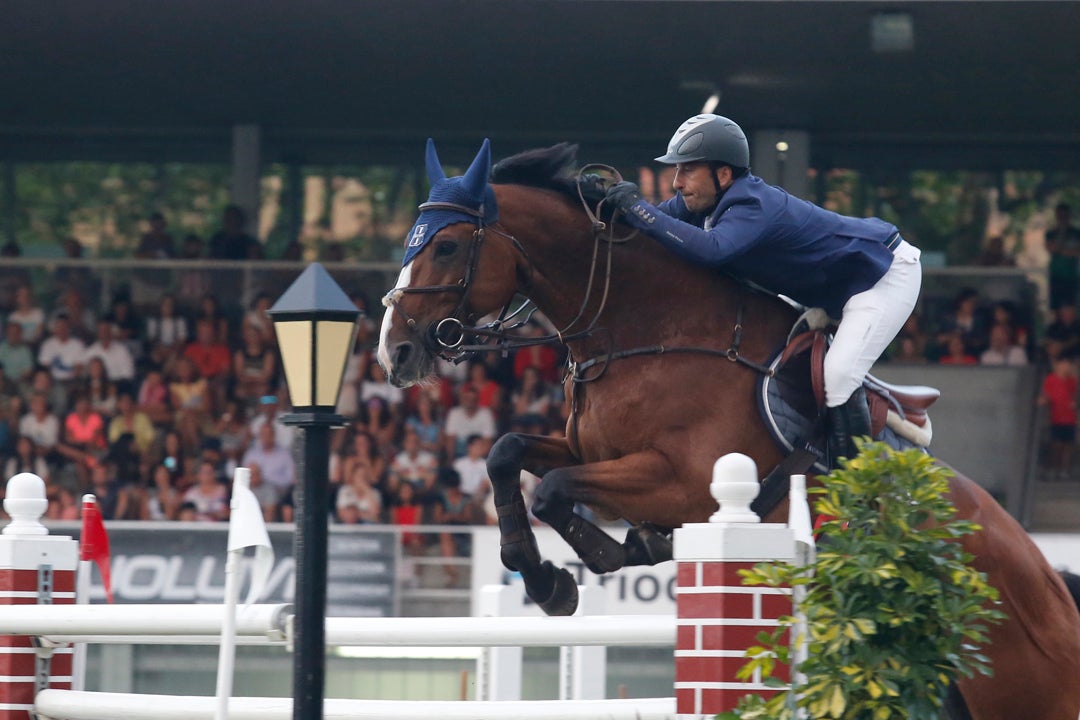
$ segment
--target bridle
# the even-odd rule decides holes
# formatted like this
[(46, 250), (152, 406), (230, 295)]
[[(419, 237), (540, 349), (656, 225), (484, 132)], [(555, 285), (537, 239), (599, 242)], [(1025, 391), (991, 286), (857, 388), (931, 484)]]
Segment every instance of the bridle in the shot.
[[(525, 260), (531, 279), (532, 265), (527, 252), (518, 239), (495, 224), (487, 224), (484, 205), (476, 208), (450, 202), (425, 202), (417, 207), (420, 212), (427, 210), (448, 210), (466, 215), (474, 219), (476, 225), (462, 277), (455, 283), (413, 287), (395, 287), (381, 299), (384, 306), (391, 309), (404, 320), (410, 334), (433, 353), (455, 363), (462, 362), (471, 352), (515, 347), (514, 343), (504, 342), (497, 349), (488, 344), (470, 345), (465, 343), (466, 337), (481, 336), (505, 340), (510, 337), (509, 332), (521, 326), (528, 319), (512, 322), (520, 310), (510, 313), (512, 302), (503, 308), (497, 321), (480, 326), (470, 326), (465, 323), (474, 323), (477, 315), (468, 311), (468, 301), (475, 277), (482, 246), (488, 231), (508, 240)], [(424, 330), (419, 327), (417, 320), (409, 315), (401, 306), (401, 299), (407, 294), (435, 294), (439, 293), (458, 293), (460, 298), (456, 307), (446, 318), (431, 324)]]
[[(476, 209), (460, 204), (445, 202), (424, 202), (417, 210), (448, 210), (464, 214), (474, 219), (476, 226), (462, 278), (455, 283), (426, 286), (394, 288), (383, 297), (382, 304), (391, 309), (404, 320), (410, 334), (434, 354), (451, 362), (460, 363), (476, 352), (509, 352), (520, 348), (567, 342), (587, 337), (593, 333), (606, 302), (611, 280), (612, 245), (627, 241), (631, 236), (619, 238), (614, 236), (613, 227), (599, 219), (603, 204), (602, 199), (594, 209), (584, 197), (580, 184), (575, 180), (579, 198), (593, 226), (594, 244), (589, 280), (581, 305), (575, 318), (552, 334), (530, 338), (514, 335), (514, 331), (527, 324), (537, 309), (527, 298), (515, 308), (513, 299), (502, 308), (496, 320), (482, 325), (472, 325), (478, 318), (468, 310), (469, 295), (476, 274), (481, 248), (488, 230), (508, 240), (523, 258), (528, 271), (526, 286), (532, 283), (533, 265), (522, 242), (496, 224), (487, 224), (484, 205)], [(459, 293), (459, 303), (448, 316), (432, 324), (425, 330), (401, 306), (401, 299), (408, 294), (435, 294), (440, 293)], [(569, 332), (584, 315), (592, 293), (597, 270), (601, 241), (607, 242), (603, 292), (598, 309), (585, 329)], [(579, 177), (591, 169), (604, 169), (620, 180), (618, 172), (607, 166), (589, 165), (579, 171)]]

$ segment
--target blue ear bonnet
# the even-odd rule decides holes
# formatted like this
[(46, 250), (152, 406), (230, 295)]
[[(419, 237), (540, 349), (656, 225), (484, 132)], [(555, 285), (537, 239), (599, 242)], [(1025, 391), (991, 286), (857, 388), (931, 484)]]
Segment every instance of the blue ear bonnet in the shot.
[(431, 187), (428, 203), (450, 203), (483, 212), (482, 219), (452, 208), (434, 208), (422, 210), (406, 239), (403, 266), (412, 261), (439, 231), (450, 225), (464, 222), (490, 224), (496, 222), (498, 215), (494, 191), (488, 183), (491, 165), (489, 140), (485, 140), (478, 154), (464, 175), (459, 177), (446, 178), (436, 154), (433, 141), (429, 139), (427, 144), (426, 163), (427, 172)]

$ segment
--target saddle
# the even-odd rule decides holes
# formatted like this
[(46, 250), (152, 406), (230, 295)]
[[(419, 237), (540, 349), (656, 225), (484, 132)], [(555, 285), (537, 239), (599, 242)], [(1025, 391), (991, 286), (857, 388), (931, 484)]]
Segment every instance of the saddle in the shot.
[[(870, 410), (872, 432), (876, 438), (886, 426), (919, 447), (928, 447), (932, 438), (932, 427), (927, 409), (941, 396), (938, 389), (926, 386), (903, 386), (888, 383), (868, 373), (863, 381)], [(809, 352), (809, 369), (813, 398), (820, 413), (825, 407), (824, 368), (824, 357), (831, 338), (823, 328), (814, 328), (793, 336), (780, 355), (780, 359), (774, 371), (780, 372), (794, 356)]]
[[(824, 382), (824, 358), (831, 338), (825, 328), (812, 326), (805, 331), (805, 318), (801, 318), (787, 344), (768, 364), (771, 374), (760, 377), (758, 398), (760, 411), (776, 442), (789, 453), (804, 452), (808, 449), (819, 457), (812, 467), (819, 472), (829, 472), (821, 458), (824, 454), (822, 446), (825, 401)], [(863, 382), (870, 408), (872, 432), (875, 438), (898, 450), (914, 447), (927, 448), (932, 438), (932, 429), (928, 409), (941, 393), (936, 389), (923, 386), (901, 386), (888, 383), (868, 374)]]

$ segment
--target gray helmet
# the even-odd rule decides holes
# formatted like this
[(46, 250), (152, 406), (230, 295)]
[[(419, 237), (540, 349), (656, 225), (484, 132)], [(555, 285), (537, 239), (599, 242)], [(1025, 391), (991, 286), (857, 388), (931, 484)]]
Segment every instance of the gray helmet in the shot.
[(739, 168), (747, 168), (750, 164), (750, 158), (748, 142), (741, 128), (733, 121), (725, 117), (712, 114), (700, 114), (685, 121), (676, 131), (670, 141), (665, 155), (655, 158), (658, 162), (672, 165), (681, 163), (703, 161), (727, 164)]

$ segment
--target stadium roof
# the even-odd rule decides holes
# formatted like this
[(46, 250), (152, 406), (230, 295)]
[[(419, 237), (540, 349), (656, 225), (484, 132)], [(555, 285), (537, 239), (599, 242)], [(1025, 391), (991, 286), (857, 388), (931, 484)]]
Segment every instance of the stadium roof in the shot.
[[(1070, 2), (750, 2), (646, 0), (193, 0), (165, 2), (138, 0), (6, 0), (0, 25), (0, 158), (139, 156), (148, 152), (192, 159), (227, 152), (230, 126), (241, 122), (261, 125), (268, 159), (393, 159), (405, 151), (419, 159), (422, 139), (434, 135), (444, 147), (492, 136), (498, 156), (529, 146), (569, 139), (638, 157), (646, 146), (659, 153), (673, 129), (715, 90), (721, 94), (717, 112), (730, 115), (748, 129), (782, 128), (810, 131), (816, 161), (841, 163), (852, 153), (881, 153), (882, 162), (1061, 167), (1075, 170), (1080, 162), (1080, 5)], [(875, 51), (871, 28), (882, 31), (877, 41), (912, 49)]]

